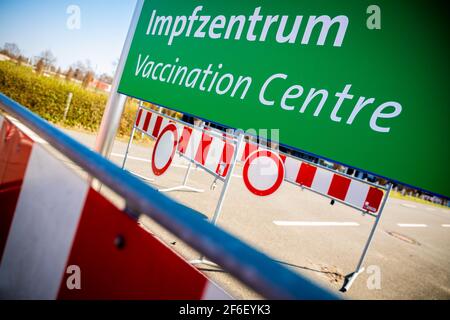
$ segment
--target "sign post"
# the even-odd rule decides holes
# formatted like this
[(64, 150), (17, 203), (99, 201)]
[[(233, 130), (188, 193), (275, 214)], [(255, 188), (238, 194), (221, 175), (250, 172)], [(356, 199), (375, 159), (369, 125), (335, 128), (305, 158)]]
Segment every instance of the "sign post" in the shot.
[(109, 157), (120, 122), (126, 100), (126, 95), (120, 94), (118, 91), (119, 83), (123, 73), (125, 63), (128, 57), (132, 41), (144, 4), (144, 0), (137, 0), (135, 9), (124, 45), (122, 51), (120, 58), (113, 81), (110, 94), (105, 109), (102, 119), (98, 135), (97, 136), (94, 150), (107, 158)]

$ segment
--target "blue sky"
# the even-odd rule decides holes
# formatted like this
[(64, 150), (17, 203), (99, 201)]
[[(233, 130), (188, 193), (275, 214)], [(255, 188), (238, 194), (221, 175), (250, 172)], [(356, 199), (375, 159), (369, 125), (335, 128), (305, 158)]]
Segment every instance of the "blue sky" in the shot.
[[(112, 74), (113, 68), (113, 62), (119, 58), (137, 0), (0, 0), (0, 48), (7, 42), (13, 42), (17, 44), (25, 56), (30, 57), (39, 55), (43, 50), (50, 49), (57, 58), (56, 64), (64, 70), (76, 61), (89, 59), (93, 67), (97, 73), (107, 73)], [(67, 26), (67, 21), (70, 15), (66, 9), (71, 5), (77, 5), (80, 9), (80, 29), (70, 30)]]

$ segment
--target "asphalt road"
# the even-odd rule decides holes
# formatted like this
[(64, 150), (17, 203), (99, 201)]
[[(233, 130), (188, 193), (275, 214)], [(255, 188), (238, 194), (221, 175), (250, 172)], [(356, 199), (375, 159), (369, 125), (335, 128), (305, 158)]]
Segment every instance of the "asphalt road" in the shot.
[[(226, 197), (218, 225), (296, 271), (319, 282), (336, 291), (342, 286), (345, 275), (354, 271), (374, 221), (373, 217), (361, 213), (338, 202), (332, 206), (326, 198), (286, 183), (274, 194), (263, 198), (255, 196), (246, 189), (240, 175), (241, 169), (238, 165)], [(389, 198), (364, 265), (366, 269), (357, 279), (350, 290), (343, 297), (353, 299), (450, 299), (450, 210), (397, 199)], [(221, 190), (221, 182), (212, 190), (214, 177), (200, 169), (192, 169), (188, 185), (206, 190), (201, 193), (180, 191), (166, 193), (172, 198), (199, 211), (208, 219), (212, 218)], [(154, 179), (150, 184), (159, 189), (181, 185), (187, 166), (183, 159), (176, 159), (166, 174), (155, 178), (150, 169), (151, 145), (132, 145), (126, 168), (134, 173)], [(244, 286), (218, 267), (199, 265), (201, 269), (234, 297), (240, 299), (260, 298), (257, 294)], [(198, 254), (149, 219), (142, 219), (143, 226), (156, 235), (189, 260), (198, 258)], [(111, 158), (117, 165), (122, 163), (126, 145), (125, 141), (116, 141)], [(69, 134), (90, 147), (94, 145), (95, 135), (66, 130)], [(119, 205), (121, 200), (114, 199)]]

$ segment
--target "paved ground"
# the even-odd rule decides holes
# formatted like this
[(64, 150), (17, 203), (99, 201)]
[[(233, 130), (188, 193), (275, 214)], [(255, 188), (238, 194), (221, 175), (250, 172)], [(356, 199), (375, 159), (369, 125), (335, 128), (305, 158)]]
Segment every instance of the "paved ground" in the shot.
[[(363, 216), (357, 211), (341, 204), (330, 205), (326, 198), (286, 183), (274, 195), (263, 198), (257, 197), (248, 192), (242, 181), (239, 166), (229, 189), (219, 221), (220, 226), (298, 272), (320, 282), (333, 290), (337, 290), (342, 286), (343, 276), (354, 271), (374, 220), (371, 216)], [(369, 270), (361, 274), (345, 297), (356, 299), (450, 299), (450, 210), (391, 198), (387, 204), (373, 243), (369, 251), (365, 265)], [(210, 219), (213, 214), (221, 189), (220, 181), (214, 190), (210, 189), (214, 178), (200, 169), (193, 169), (189, 179), (189, 185), (204, 189), (204, 193), (180, 192), (170, 192), (169, 196), (197, 210)], [(259, 298), (257, 294), (246, 288), (218, 268), (201, 266), (206, 273), (236, 298)], [(133, 145), (126, 166), (128, 170), (147, 177), (152, 177), (150, 166), (151, 145)], [(143, 226), (158, 236), (188, 259), (196, 259), (198, 255), (172, 235), (163, 230), (149, 219), (142, 219)], [(151, 183), (156, 189), (179, 185), (186, 171), (186, 165), (181, 159), (177, 159), (168, 172)], [(116, 140), (111, 160), (121, 165), (126, 146), (125, 142)], [(93, 146), (95, 136), (66, 130), (72, 136), (89, 146)], [(381, 273), (381, 289), (373, 288), (373, 278), (379, 269)], [(316, 222), (346, 223), (342, 226), (320, 226)], [(285, 225), (293, 222), (300, 225)], [(307, 222), (313, 225), (301, 225)]]

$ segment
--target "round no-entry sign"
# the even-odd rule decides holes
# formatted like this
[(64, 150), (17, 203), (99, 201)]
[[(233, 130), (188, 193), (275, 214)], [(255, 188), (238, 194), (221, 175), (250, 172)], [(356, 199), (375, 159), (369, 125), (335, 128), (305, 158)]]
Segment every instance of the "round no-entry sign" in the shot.
[(159, 135), (154, 148), (152, 156), (152, 170), (155, 175), (158, 176), (162, 175), (169, 167), (172, 161), (175, 154), (176, 149), (178, 142), (178, 135), (177, 128), (174, 123), (170, 123), (163, 129)]
[(275, 192), (280, 186), (284, 179), (285, 171), (283, 162), (277, 154), (269, 150), (257, 150), (250, 154), (244, 163), (243, 178), (245, 184), (249, 191), (259, 196), (266, 196)]

